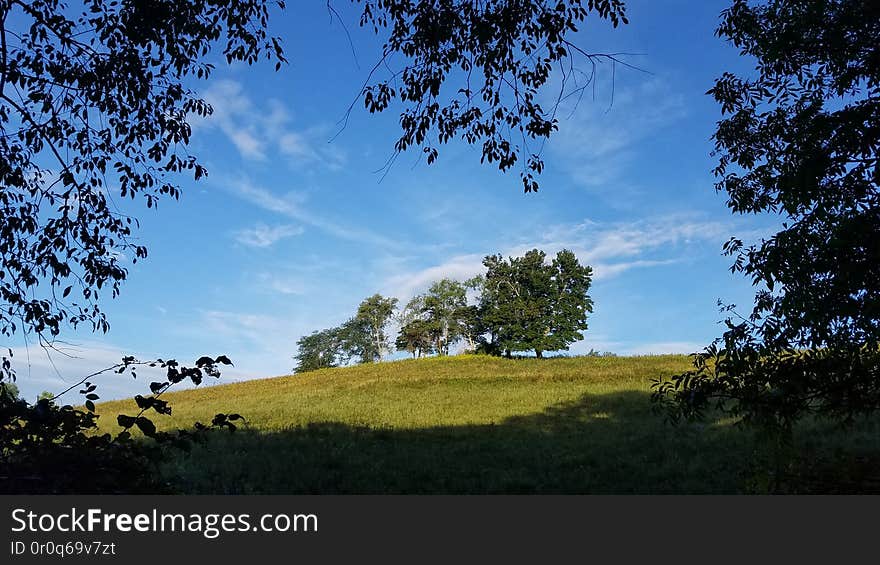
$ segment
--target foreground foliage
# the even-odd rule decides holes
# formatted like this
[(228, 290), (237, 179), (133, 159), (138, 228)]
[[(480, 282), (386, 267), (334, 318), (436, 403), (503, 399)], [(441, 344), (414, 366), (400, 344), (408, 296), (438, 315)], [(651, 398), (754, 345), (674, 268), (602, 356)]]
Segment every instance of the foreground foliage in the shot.
[[(218, 51), (230, 62), (252, 63), (265, 56), (280, 64), (285, 60), (278, 41), (266, 33), (270, 0), (241, 0), (234, 2), (126, 2), (90, 0), (77, 7), (58, 0), (0, 1), (0, 211), (0, 334), (10, 337), (18, 332), (52, 339), (68, 325), (106, 332), (109, 325), (99, 305), (99, 295), (116, 296), (127, 275), (123, 257), (134, 263), (148, 252), (133, 236), (137, 221), (119, 205), (129, 199), (139, 199), (151, 209), (162, 199), (179, 197), (176, 174), (187, 172), (199, 180), (207, 171), (186, 149), (191, 137), (191, 117), (209, 115), (212, 108), (184, 84), (210, 76), (214, 67), (206, 61), (210, 53)], [(9, 379), (12, 368), (5, 364), (0, 378)]]
[[(118, 364), (90, 375), (56, 396), (42, 396), (33, 404), (9, 394), (0, 394), (0, 493), (130, 493), (163, 491), (168, 489), (157, 470), (165, 457), (177, 450), (185, 449), (211, 429), (235, 430), (241, 415), (219, 413), (211, 417), (209, 426), (198, 422), (188, 424), (189, 429), (159, 431), (152, 415), (169, 416), (172, 408), (162, 395), (179, 382), (188, 382), (197, 386), (207, 377), (219, 378), (218, 364), (231, 364), (227, 357), (202, 357), (191, 367), (182, 366), (174, 360), (139, 361), (127, 356)], [(149, 396), (135, 396), (136, 414), (119, 413), (115, 417), (115, 426), (104, 425), (104, 433), (97, 433), (99, 418), (95, 411), (97, 385), (89, 381), (109, 372), (136, 376), (136, 369), (143, 366), (158, 367), (165, 370), (165, 380), (151, 382)], [(84, 407), (56, 403), (60, 397), (81, 386), (79, 392), (84, 402)], [(145, 439), (133, 440), (132, 434), (135, 430)]]
[[(518, 167), (525, 192), (538, 190), (537, 176), (543, 171), (542, 143), (558, 128), (557, 109), (564, 98), (582, 95), (593, 83), (599, 63), (627, 65), (611, 53), (588, 53), (569, 40), (589, 17), (606, 21), (614, 27), (628, 23), (623, 0), (516, 0), (417, 2), (408, 0), (364, 0), (360, 24), (385, 37), (381, 58), (371, 70), (362, 93), (364, 106), (371, 112), (383, 112), (395, 102), (401, 103), (400, 121), (401, 131), (388, 166), (402, 152), (412, 148), (421, 150), (429, 164), (438, 158), (439, 147), (457, 138), (480, 148), (480, 161), (494, 164), (502, 172)], [(541, 104), (541, 95), (553, 75), (559, 78), (559, 91), (551, 95), (555, 102)]]
[(697, 357), (695, 369), (657, 384), (655, 399), (666, 404), (673, 419), (697, 417), (709, 407), (720, 408), (785, 435), (799, 418), (812, 414), (843, 422), (880, 409), (880, 172), (877, 168), (880, 131), (880, 3), (861, 0), (776, 0), (759, 4), (738, 0), (724, 14), (717, 32), (756, 60), (757, 77), (745, 78), (725, 73), (710, 92), (725, 112), (714, 137), (719, 158), (717, 190), (726, 193), (732, 212), (780, 214), (783, 229), (752, 247), (734, 238), (724, 248), (736, 259), (731, 270), (747, 275), (758, 289), (752, 312), (743, 316), (730, 315), (723, 337)]

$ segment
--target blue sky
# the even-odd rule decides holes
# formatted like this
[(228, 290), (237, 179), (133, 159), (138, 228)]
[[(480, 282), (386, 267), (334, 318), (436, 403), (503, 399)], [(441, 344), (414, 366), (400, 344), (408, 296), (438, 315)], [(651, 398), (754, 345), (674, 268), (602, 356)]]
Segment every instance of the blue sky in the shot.
[[(20, 388), (29, 398), (44, 389), (56, 391), (86, 373), (113, 363), (125, 353), (191, 360), (203, 354), (228, 354), (237, 366), (226, 371), (222, 382), (290, 373), (296, 340), (310, 331), (338, 324), (353, 313), (361, 299), (378, 291), (405, 300), (440, 277), (465, 278), (481, 272), (480, 258), (490, 253), (518, 254), (535, 246), (551, 254), (564, 247), (574, 250), (583, 263), (593, 265), (595, 310), (585, 340), (571, 347), (574, 354), (592, 348), (628, 354), (695, 351), (719, 335), (717, 299), (749, 306), (752, 292), (748, 282), (730, 273), (720, 245), (733, 234), (750, 240), (768, 232), (769, 219), (732, 216), (713, 186), (710, 136), (721, 113), (706, 91), (724, 70), (746, 71), (750, 63), (712, 34), (726, 2), (650, 1), (627, 2), (630, 24), (616, 30), (600, 20), (588, 22), (576, 41), (587, 51), (641, 53), (626, 59), (652, 74), (617, 68), (613, 82), (608, 65), (599, 70), (594, 94), (561, 112), (560, 130), (547, 145), (540, 193), (524, 195), (517, 174), (504, 175), (480, 163), (478, 150), (459, 143), (442, 147), (438, 162), (428, 167), (415, 153), (402, 155), (384, 177), (377, 172), (389, 157), (397, 134), (397, 114), (370, 115), (358, 104), (340, 135), (338, 125), (380, 52), (379, 39), (356, 26), (356, 15), (341, 1), (337, 6), (349, 23), (356, 57), (338, 21), (331, 21), (323, 3), (296, 3), (275, 20), (274, 33), (282, 36), (291, 64), (277, 73), (267, 66), (221, 66), (209, 81), (195, 85), (215, 108), (215, 116), (195, 124), (192, 149), (208, 167), (209, 177), (197, 183), (181, 178), (184, 194), (179, 202), (164, 201), (157, 211), (139, 209), (140, 237), (150, 251), (148, 259), (133, 266), (120, 298), (103, 303), (112, 324), (108, 335), (77, 333), (64, 336), (69, 357), (20, 343), (14, 348)], [(143, 391), (145, 383), (114, 375), (100, 381), (105, 398)]]

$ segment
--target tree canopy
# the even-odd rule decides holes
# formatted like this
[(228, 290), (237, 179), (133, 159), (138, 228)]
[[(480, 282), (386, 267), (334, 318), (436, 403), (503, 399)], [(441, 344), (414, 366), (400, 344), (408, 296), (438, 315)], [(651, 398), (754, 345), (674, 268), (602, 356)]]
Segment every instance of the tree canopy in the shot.
[(658, 384), (655, 399), (667, 403), (674, 418), (697, 416), (713, 404), (750, 420), (787, 428), (803, 414), (814, 413), (844, 421), (880, 407), (880, 175), (877, 168), (880, 125), (880, 4), (861, 0), (775, 0), (757, 5), (737, 0), (724, 13), (716, 35), (727, 39), (756, 62), (756, 77), (742, 77), (725, 72), (710, 91), (724, 113), (715, 133), (717, 190), (726, 194), (732, 212), (779, 214), (783, 224), (779, 232), (753, 246), (733, 238), (724, 248), (735, 259), (731, 270), (747, 275), (758, 289), (751, 313), (729, 317), (725, 334), (696, 358), (695, 370)]
[[(365, 0), (360, 23), (386, 36), (382, 56), (372, 69), (363, 89), (363, 102), (370, 112), (384, 111), (396, 100), (404, 105), (399, 118), (402, 132), (395, 145), (395, 155), (412, 147), (421, 149), (429, 164), (438, 157), (438, 147), (456, 138), (481, 147), (481, 162), (494, 163), (502, 172), (518, 166), (525, 192), (538, 190), (537, 175), (543, 171), (542, 144), (558, 127), (556, 113), (562, 98), (582, 93), (594, 80), (597, 63), (625, 64), (613, 54), (586, 52), (568, 39), (590, 15), (608, 21), (613, 27), (628, 23), (623, 0), (569, 0), (565, 1), (525, 0), (511, 2), (506, 0), (425, 2), (405, 0)], [(555, 102), (544, 108), (538, 94), (549, 81), (554, 70), (562, 76)], [(397, 69), (390, 67), (396, 56), (404, 61)], [(386, 69), (387, 77), (375, 78)]]
[(385, 328), (393, 316), (398, 300), (394, 298), (386, 298), (377, 293), (365, 299), (358, 307), (356, 319), (366, 326), (369, 337), (369, 346), (364, 353), (365, 360), (374, 361), (380, 361), (390, 348), (389, 339), (386, 333)]
[(313, 332), (309, 335), (301, 337), (297, 342), (297, 352), (294, 358), (297, 362), (294, 371), (298, 373), (337, 366), (342, 346), (338, 329), (332, 328)]
[(434, 338), (434, 350), (443, 355), (448, 355), (450, 351), (450, 346), (458, 340), (464, 334), (463, 318), (467, 305), (466, 289), (462, 283), (448, 278), (444, 278), (431, 284), (423, 298), (423, 311), (431, 332)]
[(13, 382), (0, 382), (0, 400), (7, 402), (13, 402), (18, 400), (20, 396), (20, 392), (18, 386)]
[(355, 315), (339, 326), (321, 330), (300, 338), (297, 342), (297, 352), (294, 358), (298, 363), (293, 370), (297, 373), (347, 364), (354, 360), (360, 363), (370, 363), (380, 361), (391, 348), (390, 340), (386, 328), (393, 317), (396, 309), (397, 299), (384, 297), (378, 293), (364, 299), (359, 305)]
[[(283, 0), (162, 0), (143, 2), (124, 0), (87, 0), (73, 7), (60, 0), (11, 0), (0, 3), (0, 249), (0, 332), (9, 337), (18, 330), (51, 339), (67, 325), (106, 332), (110, 325), (100, 306), (99, 295), (116, 296), (128, 274), (121, 257), (135, 262), (147, 256), (147, 247), (136, 240), (137, 217), (113, 203), (113, 196), (140, 200), (152, 209), (164, 198), (179, 198), (178, 174), (182, 172), (201, 179), (208, 171), (187, 149), (191, 135), (190, 118), (208, 116), (213, 110), (191, 87), (215, 72), (209, 57), (217, 52), (230, 63), (269, 59), (278, 69), (286, 60), (280, 40), (267, 32), (272, 8), (286, 9)], [(585, 92), (601, 62), (620, 63), (614, 54), (588, 53), (568, 39), (589, 16), (615, 25), (628, 23), (622, 0), (563, 0), (413, 2), (400, 0), (359, 1), (360, 24), (383, 39), (382, 55), (368, 75), (357, 97), (371, 113), (398, 107), (402, 132), (394, 147), (394, 154), (416, 147), (434, 162), (439, 146), (456, 138), (480, 147), (481, 159), (505, 171), (519, 165), (525, 191), (538, 189), (536, 175), (542, 171), (541, 145), (557, 127), (556, 110), (561, 99)], [(563, 78), (554, 104), (543, 108), (538, 97), (556, 68)]]
[(582, 339), (582, 331), (587, 329), (587, 314), (592, 312), (592, 301), (587, 293), (590, 287), (592, 270), (587, 266), (581, 266), (573, 253), (567, 250), (559, 251), (552, 262), (547, 263), (544, 251), (533, 249), (521, 257), (505, 259), (500, 255), (487, 256), (484, 261), (487, 270), (483, 284), (480, 307), (482, 320), (489, 333), (487, 347), (492, 351), (516, 352), (533, 350), (539, 358), (547, 351), (566, 350), (571, 343)]
[[(505, 259), (499, 254), (485, 257), (486, 273), (463, 282), (447, 278), (432, 282), (426, 291), (412, 297), (396, 316), (398, 331), (394, 344), (399, 351), (405, 351), (415, 358), (428, 354), (449, 355), (457, 343), (465, 342), (464, 351), (493, 354), (532, 351), (540, 358), (547, 351), (563, 351), (582, 338), (593, 303), (588, 294), (592, 272), (590, 266), (581, 266), (573, 252), (566, 250), (559, 251), (552, 261), (547, 261), (545, 252), (534, 249), (522, 256)], [(315, 332), (298, 340), (297, 372), (346, 364), (355, 359), (362, 363), (379, 361), (388, 342), (385, 328), (391, 322), (398, 300), (376, 294), (362, 301), (355, 316), (339, 327)]]
[(188, 172), (198, 179), (207, 172), (185, 149), (191, 136), (190, 116), (207, 116), (212, 109), (184, 84), (190, 78), (207, 78), (214, 71), (206, 56), (217, 48), (228, 61), (252, 63), (265, 56), (280, 65), (285, 59), (278, 40), (266, 34), (270, 4), (268, 0), (157, 2), (87, 0), (78, 11), (59, 0), (12, 0), (0, 3), (0, 256), (0, 332), (9, 337), (19, 329), (50, 337), (58, 335), (65, 324), (106, 331), (109, 325), (99, 306), (99, 293), (115, 296), (127, 274), (120, 258), (127, 257), (133, 262), (146, 257), (147, 249), (132, 238), (138, 220), (123, 212), (113, 200), (113, 193), (125, 199), (141, 198), (150, 209), (163, 197), (179, 197), (175, 174)]
[(401, 325), (398, 335), (395, 341), (396, 348), (400, 351), (406, 351), (415, 358), (420, 358), (425, 355), (435, 352), (435, 331), (436, 326), (425, 320), (420, 318), (415, 318)]

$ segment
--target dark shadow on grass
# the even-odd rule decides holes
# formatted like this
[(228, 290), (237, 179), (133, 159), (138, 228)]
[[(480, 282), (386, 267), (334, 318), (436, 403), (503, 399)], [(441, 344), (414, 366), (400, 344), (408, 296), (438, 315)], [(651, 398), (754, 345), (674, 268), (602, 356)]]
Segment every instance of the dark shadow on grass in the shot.
[(739, 490), (745, 459), (753, 447), (749, 435), (725, 426), (693, 425), (671, 428), (652, 412), (648, 394), (636, 390), (602, 395), (585, 395), (576, 401), (554, 405), (537, 414), (512, 417), (496, 424), (433, 427), (422, 429), (377, 429), (327, 422), (272, 433), (243, 430), (217, 437), (166, 467), (169, 478), (182, 492), (251, 493), (568, 493), (733, 492)]
[(730, 425), (694, 424), (671, 427), (653, 413), (647, 392), (627, 391), (600, 395), (585, 394), (579, 400), (550, 406), (540, 413), (509, 418), (496, 424), (433, 427), (422, 429), (378, 429), (327, 422), (272, 433), (243, 430), (216, 437), (164, 468), (170, 481), (182, 493), (469, 493), (732, 493), (748, 491), (754, 482), (755, 463), (758, 458), (752, 433)]

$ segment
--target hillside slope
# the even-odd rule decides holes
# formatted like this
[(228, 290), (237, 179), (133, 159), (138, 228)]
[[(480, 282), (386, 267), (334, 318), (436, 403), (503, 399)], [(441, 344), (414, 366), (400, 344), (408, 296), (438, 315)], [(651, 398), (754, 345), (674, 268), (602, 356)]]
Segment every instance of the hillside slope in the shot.
[[(183, 391), (167, 395), (174, 416), (153, 418), (162, 428), (190, 426), (195, 420), (207, 421), (216, 412), (239, 412), (248, 419), (244, 428), (232, 434), (217, 434), (208, 443), (170, 461), (163, 470), (173, 488), (186, 492), (282, 493), (599, 492), (735, 492), (744, 489), (753, 473), (753, 437), (723, 420), (670, 428), (652, 409), (649, 399), (651, 379), (688, 369), (686, 356), (531, 359), (508, 360), (477, 355), (389, 362)], [(880, 427), (870, 422), (845, 437), (830, 430), (810, 428), (808, 449), (839, 447), (842, 441), (854, 449), (880, 451)], [(121, 401), (99, 405), (104, 425), (112, 426), (117, 412), (132, 405)]]

